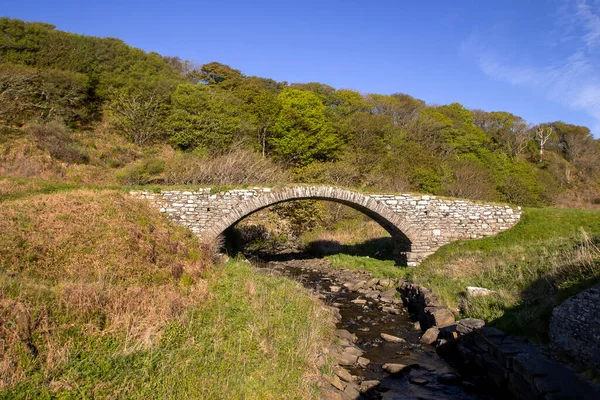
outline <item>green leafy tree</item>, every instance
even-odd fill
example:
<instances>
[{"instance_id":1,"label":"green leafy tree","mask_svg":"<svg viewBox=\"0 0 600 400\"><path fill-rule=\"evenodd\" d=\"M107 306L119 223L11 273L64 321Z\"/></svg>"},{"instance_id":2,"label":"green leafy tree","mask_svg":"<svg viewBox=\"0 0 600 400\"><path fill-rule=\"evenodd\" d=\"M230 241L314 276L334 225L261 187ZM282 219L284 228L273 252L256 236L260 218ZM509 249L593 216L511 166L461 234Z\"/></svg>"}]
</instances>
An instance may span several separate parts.
<instances>
[{"instance_id":1,"label":"green leafy tree","mask_svg":"<svg viewBox=\"0 0 600 400\"><path fill-rule=\"evenodd\" d=\"M218 85L224 89L230 89L234 88L241 83L243 76L241 72L226 65L216 62L213 62L202 65L200 69L201 73L201 81L210 85Z\"/></svg>"},{"instance_id":2,"label":"green leafy tree","mask_svg":"<svg viewBox=\"0 0 600 400\"><path fill-rule=\"evenodd\" d=\"M270 144L275 157L292 166L302 166L316 160L323 161L334 159L342 143L337 136L330 131L330 127L325 117L325 107L317 96L311 92L288 88L278 94L278 100L281 110L275 122L273 129L273 135L270 139Z\"/></svg>"},{"instance_id":3,"label":"green leafy tree","mask_svg":"<svg viewBox=\"0 0 600 400\"><path fill-rule=\"evenodd\" d=\"M512 157L521 155L526 149L528 144L534 137L532 129L522 118L507 112L488 112L480 110L472 110L471 112L474 118L473 124L483 130L496 144L498 149Z\"/></svg>"},{"instance_id":4,"label":"green leafy tree","mask_svg":"<svg viewBox=\"0 0 600 400\"><path fill-rule=\"evenodd\" d=\"M227 150L235 140L240 126L239 107L241 101L227 92L217 88L201 85L181 84L172 95L172 113L167 119L165 126L170 134L171 141L175 146L184 150L202 149L212 154L220 154Z\"/></svg>"},{"instance_id":5,"label":"green leafy tree","mask_svg":"<svg viewBox=\"0 0 600 400\"><path fill-rule=\"evenodd\" d=\"M278 84L274 81L256 77L249 77L244 79L240 85L235 89L234 93L243 103L242 108L244 120L250 124L252 140L260 150L264 158L267 155L268 139L276 119L279 114L280 104L277 98Z\"/></svg>"},{"instance_id":6,"label":"green leafy tree","mask_svg":"<svg viewBox=\"0 0 600 400\"><path fill-rule=\"evenodd\" d=\"M415 119L423 108L425 108L425 103L422 101L405 94L398 93L391 95L387 95L371 94L366 97L366 101L370 104L373 113L386 115L392 118L392 120L395 125L402 126L406 125Z\"/></svg>"}]
</instances>

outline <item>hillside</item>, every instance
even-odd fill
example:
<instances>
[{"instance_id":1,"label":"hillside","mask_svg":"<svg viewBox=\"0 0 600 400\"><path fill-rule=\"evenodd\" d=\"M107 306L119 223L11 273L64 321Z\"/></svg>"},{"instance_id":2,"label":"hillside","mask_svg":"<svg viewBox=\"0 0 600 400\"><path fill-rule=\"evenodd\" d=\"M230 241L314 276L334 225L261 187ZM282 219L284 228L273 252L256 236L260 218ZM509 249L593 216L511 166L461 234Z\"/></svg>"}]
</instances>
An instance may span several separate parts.
<instances>
[{"instance_id":1,"label":"hillside","mask_svg":"<svg viewBox=\"0 0 600 400\"><path fill-rule=\"evenodd\" d=\"M296 283L280 278L255 274L245 262L236 261L220 267L212 264L212 250L200 244L190 232L171 225L158 212L120 192L78 190L65 193L30 195L26 198L0 202L0 398L84 398L99 397L138 398L221 398L224 391L234 398L272 398L275 392L282 398L310 398L314 392L312 381L316 373L315 360L318 351L329 342L333 324L318 302Z\"/></svg>"},{"instance_id":2,"label":"hillside","mask_svg":"<svg viewBox=\"0 0 600 400\"><path fill-rule=\"evenodd\" d=\"M460 104L432 105L403 93L390 95L364 94L319 83L288 83L252 76L217 62L199 65L192 62L135 49L117 39L91 37L58 31L52 25L0 18L0 176L16 179L33 177L56 183L108 185L171 184L264 184L289 181L331 184L397 192L414 191L531 206L552 206L599 207L600 146L586 127L555 121L533 126L516 115L501 111L469 110Z\"/></svg>"}]
</instances>

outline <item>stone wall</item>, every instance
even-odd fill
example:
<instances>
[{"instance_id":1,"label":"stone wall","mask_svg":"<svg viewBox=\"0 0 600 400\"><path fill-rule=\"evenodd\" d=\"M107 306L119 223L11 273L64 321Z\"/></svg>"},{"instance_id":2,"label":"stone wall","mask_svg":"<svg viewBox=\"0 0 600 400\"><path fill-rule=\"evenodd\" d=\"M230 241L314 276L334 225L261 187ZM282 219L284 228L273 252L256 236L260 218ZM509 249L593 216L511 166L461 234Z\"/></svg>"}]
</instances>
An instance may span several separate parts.
<instances>
[{"instance_id":1,"label":"stone wall","mask_svg":"<svg viewBox=\"0 0 600 400\"><path fill-rule=\"evenodd\" d=\"M600 399L600 387L582 378L575 370L553 359L548 350L529 343L527 339L507 335L501 330L485 326L484 321L468 318L455 322L450 310L441 307L437 298L430 290L408 282L402 282L398 287L404 303L419 321L424 334L423 338L427 337L431 331L436 331L427 343L435 344L438 354L454 363L463 374L481 376L497 387L499 398L554 400L555 399L576 399L587 400Z\"/></svg>"},{"instance_id":2,"label":"stone wall","mask_svg":"<svg viewBox=\"0 0 600 400\"><path fill-rule=\"evenodd\" d=\"M568 299L553 310L550 326L549 336L552 344L556 349L565 353L576 360L593 368L600 372L600 283Z\"/></svg>"},{"instance_id":3,"label":"stone wall","mask_svg":"<svg viewBox=\"0 0 600 400\"><path fill-rule=\"evenodd\" d=\"M189 228L203 238L213 240L226 229L252 213L269 206L286 201L302 199L316 199L333 201L344 204L366 214L375 220L391 234L397 244L398 254L405 256L408 265L416 265L443 245L455 240L479 238L492 235L510 228L519 221L521 212L519 207L515 208L505 205L482 204L464 200L438 198L434 196L409 194L366 194L338 188L321 186L300 186L276 188L254 188L213 192L209 187L191 191L170 190L157 193L145 192L131 192L132 195L149 200L171 219Z\"/></svg>"}]
</instances>

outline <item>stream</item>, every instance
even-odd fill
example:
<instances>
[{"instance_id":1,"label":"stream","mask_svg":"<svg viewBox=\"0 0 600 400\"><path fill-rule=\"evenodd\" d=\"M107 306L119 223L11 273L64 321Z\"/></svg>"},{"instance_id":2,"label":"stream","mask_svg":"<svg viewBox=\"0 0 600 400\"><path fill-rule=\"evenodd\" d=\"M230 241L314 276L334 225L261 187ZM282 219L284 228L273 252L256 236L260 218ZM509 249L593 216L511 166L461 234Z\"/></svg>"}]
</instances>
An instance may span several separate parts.
<instances>
[{"instance_id":1,"label":"stream","mask_svg":"<svg viewBox=\"0 0 600 400\"><path fill-rule=\"evenodd\" d=\"M398 299L394 299L394 304L384 304L393 308L393 313L381 311L382 303L361 293L349 290L344 284L353 281L371 279L368 272L332 269L327 261L300 255L293 259L280 261L254 260L253 264L262 272L284 276L297 281L320 297L325 304L339 310L341 318L335 326L357 336L355 345L363 352L362 356L370 361L367 366L352 365L344 368L359 381L379 381L380 384L361 393L361 398L368 399L400 400L417 399L494 399L493 390L481 382L468 380L444 360L437 355L434 346L420 344L419 340L422 334L410 317L407 310ZM384 370L383 366L390 363L406 365L401 373L391 374ZM382 333L401 338L402 342L396 343L381 339ZM350 396L340 398L358 398Z\"/></svg>"}]
</instances>

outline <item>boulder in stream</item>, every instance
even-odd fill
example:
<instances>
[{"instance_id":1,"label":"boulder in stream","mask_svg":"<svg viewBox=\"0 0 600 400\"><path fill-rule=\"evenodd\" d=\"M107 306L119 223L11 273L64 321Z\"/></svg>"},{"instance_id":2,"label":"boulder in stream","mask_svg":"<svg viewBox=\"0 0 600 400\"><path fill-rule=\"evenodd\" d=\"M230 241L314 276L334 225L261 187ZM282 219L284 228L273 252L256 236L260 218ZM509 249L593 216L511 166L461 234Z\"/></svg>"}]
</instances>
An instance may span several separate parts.
<instances>
[{"instance_id":1,"label":"boulder in stream","mask_svg":"<svg viewBox=\"0 0 600 400\"><path fill-rule=\"evenodd\" d=\"M351 382L355 379L354 378L345 368L339 367L335 367L334 370L335 374L341 379L347 382Z\"/></svg>"},{"instance_id":2,"label":"boulder in stream","mask_svg":"<svg viewBox=\"0 0 600 400\"><path fill-rule=\"evenodd\" d=\"M402 371L407 368L407 365L396 363L385 363L387 364L383 364L382 368L391 374L396 374Z\"/></svg>"},{"instance_id":3,"label":"boulder in stream","mask_svg":"<svg viewBox=\"0 0 600 400\"><path fill-rule=\"evenodd\" d=\"M335 335L341 339L347 339L349 342L354 343L358 340L355 334L351 333L345 329L338 329L335 331Z\"/></svg>"},{"instance_id":4,"label":"boulder in stream","mask_svg":"<svg viewBox=\"0 0 600 400\"><path fill-rule=\"evenodd\" d=\"M439 328L435 327L430 327L432 328L427 329L420 339L419 342L423 344L427 344L428 345L433 343L437 340L439 333Z\"/></svg>"},{"instance_id":5,"label":"boulder in stream","mask_svg":"<svg viewBox=\"0 0 600 400\"><path fill-rule=\"evenodd\" d=\"M328 382L335 388L342 391L345 389L345 385L342 383L338 376L335 376L323 375L323 378Z\"/></svg>"},{"instance_id":6,"label":"boulder in stream","mask_svg":"<svg viewBox=\"0 0 600 400\"><path fill-rule=\"evenodd\" d=\"M368 380L361 382L359 386L359 392L364 393L371 389L372 389L380 385L380 381L378 380Z\"/></svg>"}]
</instances>

